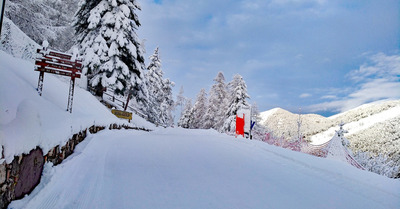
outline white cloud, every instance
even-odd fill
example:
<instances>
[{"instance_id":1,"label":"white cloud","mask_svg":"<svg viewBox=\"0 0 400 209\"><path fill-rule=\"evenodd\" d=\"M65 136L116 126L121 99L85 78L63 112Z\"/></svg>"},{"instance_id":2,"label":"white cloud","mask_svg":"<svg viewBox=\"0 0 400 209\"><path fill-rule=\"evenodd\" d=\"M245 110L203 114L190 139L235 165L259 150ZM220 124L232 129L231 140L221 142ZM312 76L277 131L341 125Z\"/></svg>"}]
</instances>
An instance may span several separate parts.
<instances>
[{"instance_id":1,"label":"white cloud","mask_svg":"<svg viewBox=\"0 0 400 209\"><path fill-rule=\"evenodd\" d=\"M353 92L342 98L329 102L325 102L309 106L310 111L326 111L328 110L342 112L361 105L363 104L380 100L395 99L400 99L400 55L389 56L382 53L373 55L370 59L373 63L361 65L359 69L353 71L348 74L349 78L358 85L354 88ZM328 99L334 99L334 95L328 95L321 98Z\"/></svg>"},{"instance_id":2,"label":"white cloud","mask_svg":"<svg viewBox=\"0 0 400 209\"><path fill-rule=\"evenodd\" d=\"M337 99L337 96L335 95L324 95L326 96L322 96L321 99L328 99L332 100L333 99Z\"/></svg>"},{"instance_id":3,"label":"white cloud","mask_svg":"<svg viewBox=\"0 0 400 209\"><path fill-rule=\"evenodd\" d=\"M300 95L299 94L299 98L307 98L312 96L312 95L308 93L304 93Z\"/></svg>"},{"instance_id":4,"label":"white cloud","mask_svg":"<svg viewBox=\"0 0 400 209\"><path fill-rule=\"evenodd\" d=\"M357 82L361 82L366 80L370 78L371 76L374 78L381 78L392 79L390 80L396 79L396 75L400 75L400 56L398 55L388 56L382 53L377 53L379 54L374 55L370 58L373 63L373 65L372 66L367 64L362 65L358 70L355 70L349 73L347 76L351 79Z\"/></svg>"}]
</instances>

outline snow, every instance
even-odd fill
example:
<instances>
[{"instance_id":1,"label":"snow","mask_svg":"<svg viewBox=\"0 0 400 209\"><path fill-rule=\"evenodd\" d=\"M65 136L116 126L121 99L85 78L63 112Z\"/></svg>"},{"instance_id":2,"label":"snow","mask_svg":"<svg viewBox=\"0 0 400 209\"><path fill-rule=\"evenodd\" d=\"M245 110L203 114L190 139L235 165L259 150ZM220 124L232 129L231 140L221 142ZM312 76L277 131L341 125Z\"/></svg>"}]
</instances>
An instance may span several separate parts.
<instances>
[{"instance_id":1,"label":"snow","mask_svg":"<svg viewBox=\"0 0 400 209\"><path fill-rule=\"evenodd\" d=\"M260 113L261 119L260 123L263 124L265 123L268 118L269 117L279 110L281 108L276 108L266 111Z\"/></svg>"},{"instance_id":2,"label":"snow","mask_svg":"<svg viewBox=\"0 0 400 209\"><path fill-rule=\"evenodd\" d=\"M72 114L66 111L69 89L69 80L46 73L44 78L43 94L41 98L36 91L39 73L34 70L34 64L30 62L15 58L0 50L0 142L4 149L4 157L7 163L11 162L15 156L26 153L38 146L42 148L45 154L52 148L58 145L64 145L69 138L74 134L93 125L101 125L106 126L113 123L123 124L128 122L117 118L109 110L87 91L75 85L74 100ZM137 126L151 128L152 126L142 120L138 123L132 124Z\"/></svg>"},{"instance_id":3,"label":"snow","mask_svg":"<svg viewBox=\"0 0 400 209\"><path fill-rule=\"evenodd\" d=\"M21 200L12 202L9 208L148 208L378 208L400 208L400 181L357 169L342 162L320 158L272 146L262 142L231 137L211 130L190 130L178 128L166 128L151 132L106 130L90 136L78 146L75 154L58 166L46 165L42 181L33 193Z\"/></svg>"},{"instance_id":4,"label":"snow","mask_svg":"<svg viewBox=\"0 0 400 209\"><path fill-rule=\"evenodd\" d=\"M344 125L344 129L348 131L347 135L355 134L356 133L369 128L378 123L383 122L395 117L400 116L400 106L396 106L394 107L389 109L381 112L362 119ZM312 136L311 138L312 144L313 144L317 145L322 144L328 141L334 136L335 130L337 130L337 127L332 127L325 131Z\"/></svg>"}]
</instances>

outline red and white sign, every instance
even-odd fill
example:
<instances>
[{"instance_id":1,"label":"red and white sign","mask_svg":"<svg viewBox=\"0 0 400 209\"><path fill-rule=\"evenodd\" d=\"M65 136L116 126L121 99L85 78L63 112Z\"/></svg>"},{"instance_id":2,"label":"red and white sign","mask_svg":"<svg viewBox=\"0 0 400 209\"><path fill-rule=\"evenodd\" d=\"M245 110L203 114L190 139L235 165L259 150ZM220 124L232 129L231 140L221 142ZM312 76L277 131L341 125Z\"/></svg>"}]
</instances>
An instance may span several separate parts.
<instances>
[{"instance_id":1,"label":"red and white sign","mask_svg":"<svg viewBox=\"0 0 400 209\"><path fill-rule=\"evenodd\" d=\"M43 56L36 59L35 64L35 71L45 72L60 75L67 76L73 78L80 78L82 70L81 60L72 60L73 55L65 54L60 52L52 51L48 51L40 49L37 49L37 53Z\"/></svg>"},{"instance_id":2,"label":"red and white sign","mask_svg":"<svg viewBox=\"0 0 400 209\"><path fill-rule=\"evenodd\" d=\"M241 135L245 138L245 134L250 134L251 124L251 109L249 108L243 108L239 110L238 111L236 117L236 135Z\"/></svg>"},{"instance_id":3,"label":"red and white sign","mask_svg":"<svg viewBox=\"0 0 400 209\"><path fill-rule=\"evenodd\" d=\"M38 56L35 61L35 71L40 71L37 91L41 97L42 94L44 75L45 72L59 75L71 77L69 92L68 102L67 109L72 114L72 106L74 90L75 78L80 78L82 70L82 61L77 59L76 58L77 53L74 53L74 55L64 53L51 50L47 50L48 43L46 40L43 44L43 49L37 49Z\"/></svg>"}]
</instances>

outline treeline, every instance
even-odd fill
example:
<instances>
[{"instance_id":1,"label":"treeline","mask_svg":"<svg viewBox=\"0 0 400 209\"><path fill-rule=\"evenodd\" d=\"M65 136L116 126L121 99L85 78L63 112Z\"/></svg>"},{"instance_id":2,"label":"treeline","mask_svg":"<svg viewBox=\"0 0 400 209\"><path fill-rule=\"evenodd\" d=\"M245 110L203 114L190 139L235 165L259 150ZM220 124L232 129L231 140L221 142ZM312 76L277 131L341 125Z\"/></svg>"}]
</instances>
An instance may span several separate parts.
<instances>
[{"instance_id":1,"label":"treeline","mask_svg":"<svg viewBox=\"0 0 400 209\"><path fill-rule=\"evenodd\" d=\"M258 134L264 135L265 131L258 121L260 121L259 112L256 104L253 104L251 108L248 100L250 97L247 92L247 86L241 75L236 74L230 82L226 84L223 72L218 72L217 76L214 79L214 83L207 94L205 89L201 89L197 96L196 101L192 105L192 100L188 99L183 96L183 86L181 89L177 98L177 106L181 106L182 109L180 118L177 125L184 128L197 129L214 129L220 132L227 133L234 133L236 126L236 114L241 109L252 109L251 117L256 121L256 125L255 129Z\"/></svg>"}]
</instances>

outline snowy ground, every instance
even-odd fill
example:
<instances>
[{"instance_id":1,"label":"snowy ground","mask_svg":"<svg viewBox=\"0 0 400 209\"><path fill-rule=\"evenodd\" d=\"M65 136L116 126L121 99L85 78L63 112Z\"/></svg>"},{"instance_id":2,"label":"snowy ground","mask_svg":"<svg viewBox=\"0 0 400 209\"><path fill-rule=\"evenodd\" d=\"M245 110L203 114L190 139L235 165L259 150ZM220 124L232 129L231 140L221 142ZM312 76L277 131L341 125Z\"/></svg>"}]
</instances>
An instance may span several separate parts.
<instances>
[{"instance_id":1,"label":"snowy ground","mask_svg":"<svg viewBox=\"0 0 400 209\"><path fill-rule=\"evenodd\" d=\"M400 181L357 169L341 162L319 158L269 145L259 141L253 141L227 136L213 131L173 129L169 128L152 132L130 131L103 131L88 137L77 149L76 153L57 167L46 166L42 181L32 194L21 200L12 202L9 208L170 208L376 208L400 208Z\"/></svg>"}]
</instances>

